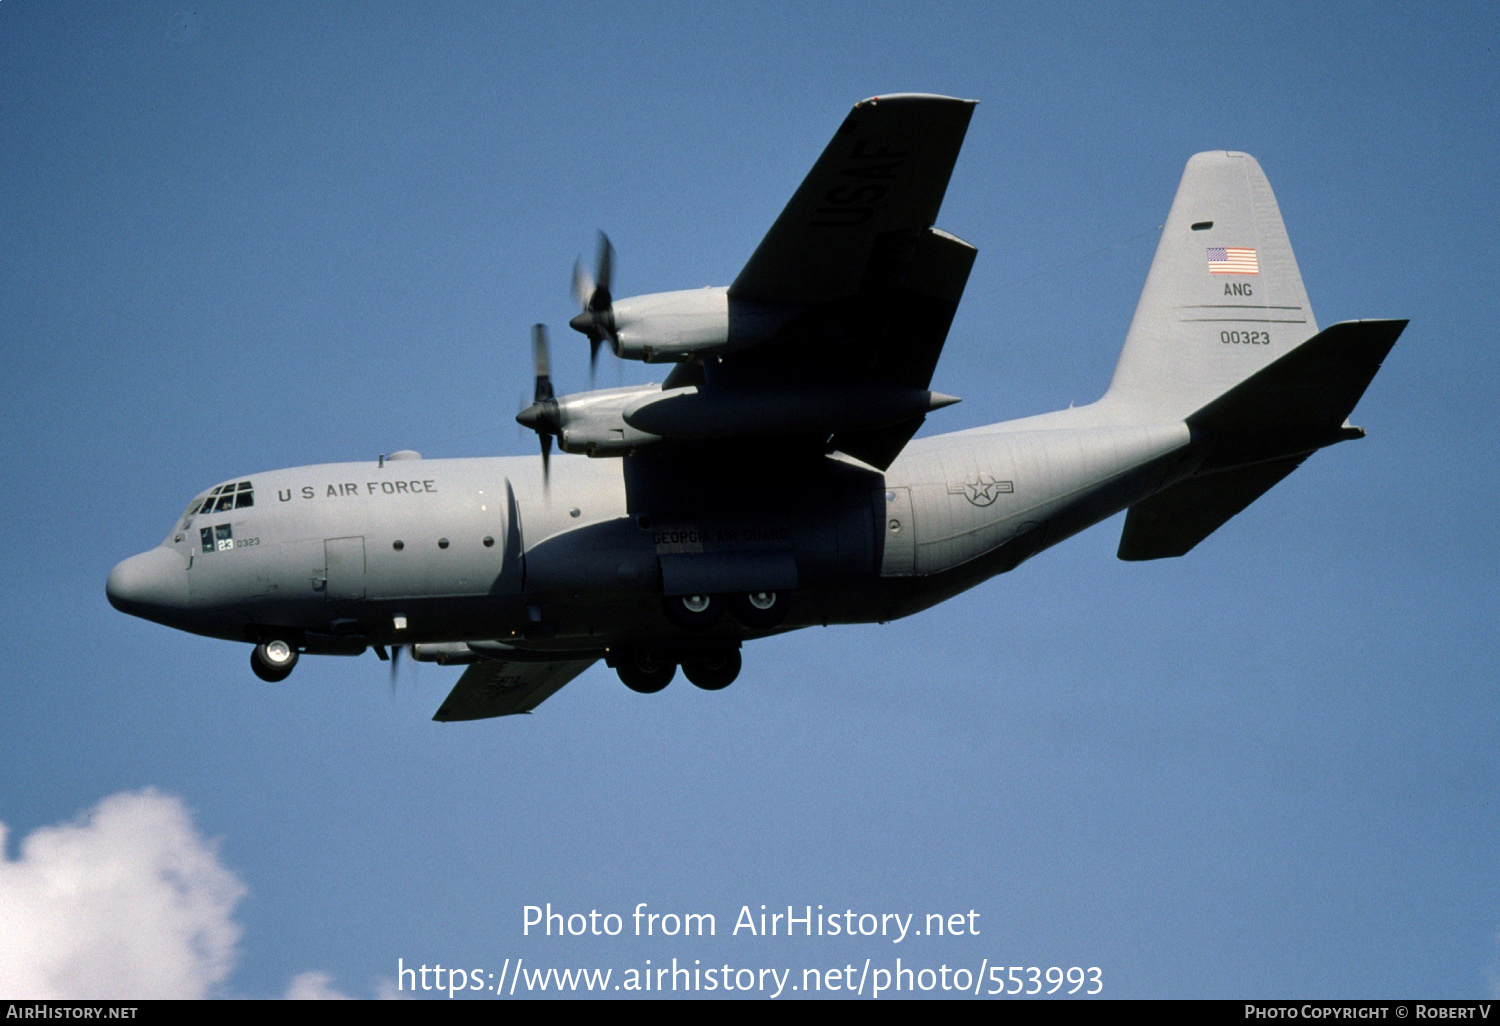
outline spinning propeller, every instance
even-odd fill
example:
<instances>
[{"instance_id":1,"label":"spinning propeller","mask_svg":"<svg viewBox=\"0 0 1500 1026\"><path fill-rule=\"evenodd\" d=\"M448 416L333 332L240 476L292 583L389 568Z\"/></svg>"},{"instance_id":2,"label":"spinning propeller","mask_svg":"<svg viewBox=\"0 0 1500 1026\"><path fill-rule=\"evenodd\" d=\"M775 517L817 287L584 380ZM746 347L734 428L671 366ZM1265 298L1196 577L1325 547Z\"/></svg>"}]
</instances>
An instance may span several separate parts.
<instances>
[{"instance_id":1,"label":"spinning propeller","mask_svg":"<svg viewBox=\"0 0 1500 1026\"><path fill-rule=\"evenodd\" d=\"M406 646L396 645L391 649L390 672L390 685L393 696L396 690L402 654Z\"/></svg>"},{"instance_id":2,"label":"spinning propeller","mask_svg":"<svg viewBox=\"0 0 1500 1026\"><path fill-rule=\"evenodd\" d=\"M535 370L534 398L532 404L520 412L516 418L518 423L536 432L540 440L545 485L549 478L552 438L561 432L561 419L550 378L550 364L546 326L542 324L535 324L532 329L532 341Z\"/></svg>"},{"instance_id":3,"label":"spinning propeller","mask_svg":"<svg viewBox=\"0 0 1500 1026\"><path fill-rule=\"evenodd\" d=\"M390 686L392 697L396 695L398 680L403 651L410 647L401 644L391 645L389 652L385 645L374 645L375 650L379 658L390 663Z\"/></svg>"},{"instance_id":4,"label":"spinning propeller","mask_svg":"<svg viewBox=\"0 0 1500 1026\"><path fill-rule=\"evenodd\" d=\"M573 292L583 311L570 320L569 326L588 337L590 345L590 364L591 382L595 373L600 344L608 340L614 348L618 343L613 310L611 289L614 249L607 236L600 230L594 273L592 277L580 258L575 264L573 275Z\"/></svg>"}]
</instances>

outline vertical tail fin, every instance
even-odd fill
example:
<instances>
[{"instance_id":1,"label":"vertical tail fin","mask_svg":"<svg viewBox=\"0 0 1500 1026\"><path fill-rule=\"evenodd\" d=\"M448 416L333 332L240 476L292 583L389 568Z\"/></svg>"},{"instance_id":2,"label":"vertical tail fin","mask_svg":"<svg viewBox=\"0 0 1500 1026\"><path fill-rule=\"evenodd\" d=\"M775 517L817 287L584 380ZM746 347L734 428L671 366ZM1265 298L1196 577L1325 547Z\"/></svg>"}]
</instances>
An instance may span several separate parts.
<instances>
[{"instance_id":1,"label":"vertical tail fin","mask_svg":"<svg viewBox=\"0 0 1500 1026\"><path fill-rule=\"evenodd\" d=\"M1187 163L1112 380L1107 400L1138 415L1175 419L1185 417L1318 333L1317 327L1271 186L1255 159L1246 153L1215 151L1196 154Z\"/></svg>"}]
</instances>

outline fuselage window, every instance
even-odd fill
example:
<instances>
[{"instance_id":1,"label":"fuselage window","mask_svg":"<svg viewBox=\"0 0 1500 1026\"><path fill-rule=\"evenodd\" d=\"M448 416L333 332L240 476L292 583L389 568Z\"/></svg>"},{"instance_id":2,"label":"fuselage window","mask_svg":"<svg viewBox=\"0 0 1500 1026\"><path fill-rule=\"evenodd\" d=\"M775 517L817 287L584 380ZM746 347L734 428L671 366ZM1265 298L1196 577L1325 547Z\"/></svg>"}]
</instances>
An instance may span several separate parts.
<instances>
[{"instance_id":1,"label":"fuselage window","mask_svg":"<svg viewBox=\"0 0 1500 1026\"><path fill-rule=\"evenodd\" d=\"M212 527L205 527L200 530L200 536L203 553L209 553L215 551L214 536Z\"/></svg>"}]
</instances>

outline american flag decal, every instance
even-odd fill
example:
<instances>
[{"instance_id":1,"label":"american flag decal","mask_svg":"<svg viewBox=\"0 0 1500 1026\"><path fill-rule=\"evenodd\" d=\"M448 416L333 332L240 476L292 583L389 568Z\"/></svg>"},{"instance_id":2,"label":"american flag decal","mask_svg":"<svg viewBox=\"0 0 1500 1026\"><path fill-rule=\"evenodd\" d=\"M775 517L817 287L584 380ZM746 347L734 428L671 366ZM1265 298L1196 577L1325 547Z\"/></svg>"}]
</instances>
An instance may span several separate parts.
<instances>
[{"instance_id":1,"label":"american flag decal","mask_svg":"<svg viewBox=\"0 0 1500 1026\"><path fill-rule=\"evenodd\" d=\"M1217 274L1255 275L1259 273L1256 249L1245 247L1208 247L1207 254L1209 273Z\"/></svg>"}]
</instances>

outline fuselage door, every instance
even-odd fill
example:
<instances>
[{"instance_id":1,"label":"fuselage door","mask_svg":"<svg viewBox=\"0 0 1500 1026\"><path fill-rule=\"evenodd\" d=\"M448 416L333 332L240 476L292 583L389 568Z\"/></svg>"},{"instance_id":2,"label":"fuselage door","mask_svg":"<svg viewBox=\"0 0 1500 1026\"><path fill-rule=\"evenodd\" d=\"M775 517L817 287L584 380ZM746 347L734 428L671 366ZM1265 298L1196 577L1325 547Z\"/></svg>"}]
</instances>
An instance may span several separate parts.
<instances>
[{"instance_id":1,"label":"fuselage door","mask_svg":"<svg viewBox=\"0 0 1500 1026\"><path fill-rule=\"evenodd\" d=\"M891 486L877 494L878 504L883 504L884 514L879 534L883 539L883 551L881 565L881 576L911 575L914 571L916 546L910 488Z\"/></svg>"},{"instance_id":2,"label":"fuselage door","mask_svg":"<svg viewBox=\"0 0 1500 1026\"><path fill-rule=\"evenodd\" d=\"M364 600L366 592L366 574L364 540L363 536L325 539L326 573L326 598L328 602Z\"/></svg>"}]
</instances>

